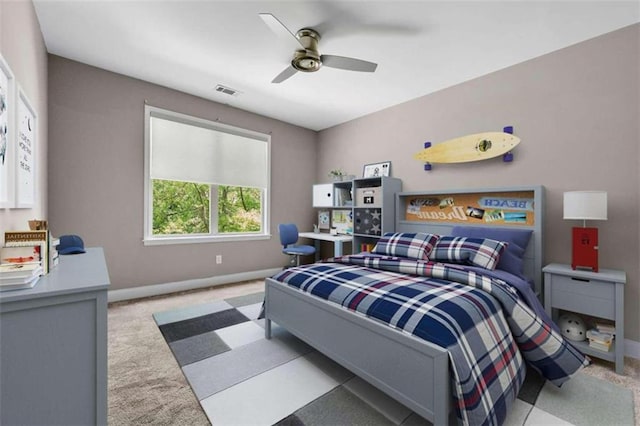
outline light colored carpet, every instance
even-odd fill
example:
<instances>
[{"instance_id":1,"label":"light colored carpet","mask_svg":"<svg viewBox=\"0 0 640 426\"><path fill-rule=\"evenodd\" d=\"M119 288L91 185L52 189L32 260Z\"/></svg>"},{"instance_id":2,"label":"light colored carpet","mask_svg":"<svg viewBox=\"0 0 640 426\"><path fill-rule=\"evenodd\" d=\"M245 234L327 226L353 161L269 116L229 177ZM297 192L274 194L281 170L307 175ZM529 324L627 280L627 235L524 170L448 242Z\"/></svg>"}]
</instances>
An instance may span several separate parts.
<instances>
[{"instance_id":1,"label":"light colored carpet","mask_svg":"<svg viewBox=\"0 0 640 426\"><path fill-rule=\"evenodd\" d=\"M152 317L152 313L215 300L228 298L256 292L264 291L264 280L237 284L144 299L136 301L110 304L108 311L108 357L109 379L108 398L109 402L108 421L109 425L206 425L210 424L185 378L181 370Z\"/></svg>"},{"instance_id":2,"label":"light colored carpet","mask_svg":"<svg viewBox=\"0 0 640 426\"><path fill-rule=\"evenodd\" d=\"M168 296L161 296L130 302L120 302L109 305L109 425L151 424L156 425L205 425L209 423L181 370L152 317L153 313L249 294L264 290L264 281L256 281L187 292ZM625 363L625 376L616 375L610 363L596 360L593 365L583 370L586 374L606 380L634 391L635 423L640 426L640 360L626 358Z\"/></svg>"}]
</instances>

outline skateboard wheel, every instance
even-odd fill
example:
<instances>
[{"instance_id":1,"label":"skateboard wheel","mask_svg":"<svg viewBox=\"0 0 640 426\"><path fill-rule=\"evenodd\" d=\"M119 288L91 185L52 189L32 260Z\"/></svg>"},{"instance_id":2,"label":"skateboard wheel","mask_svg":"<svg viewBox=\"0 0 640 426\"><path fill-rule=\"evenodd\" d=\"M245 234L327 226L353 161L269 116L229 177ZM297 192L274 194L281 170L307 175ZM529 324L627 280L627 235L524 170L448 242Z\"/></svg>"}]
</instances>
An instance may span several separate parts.
<instances>
[{"instance_id":1,"label":"skateboard wheel","mask_svg":"<svg viewBox=\"0 0 640 426\"><path fill-rule=\"evenodd\" d=\"M425 171L429 171L432 170L432 165L429 163L425 163L424 165L424 169Z\"/></svg>"},{"instance_id":2,"label":"skateboard wheel","mask_svg":"<svg viewBox=\"0 0 640 426\"><path fill-rule=\"evenodd\" d=\"M505 126L503 129L503 131L504 133L513 134L513 126Z\"/></svg>"},{"instance_id":3,"label":"skateboard wheel","mask_svg":"<svg viewBox=\"0 0 640 426\"><path fill-rule=\"evenodd\" d=\"M510 152L508 152L503 155L503 161L506 162L512 162L513 160L513 154Z\"/></svg>"},{"instance_id":4,"label":"skateboard wheel","mask_svg":"<svg viewBox=\"0 0 640 426\"><path fill-rule=\"evenodd\" d=\"M424 147L425 149L431 147L432 143L430 142L424 142Z\"/></svg>"}]
</instances>

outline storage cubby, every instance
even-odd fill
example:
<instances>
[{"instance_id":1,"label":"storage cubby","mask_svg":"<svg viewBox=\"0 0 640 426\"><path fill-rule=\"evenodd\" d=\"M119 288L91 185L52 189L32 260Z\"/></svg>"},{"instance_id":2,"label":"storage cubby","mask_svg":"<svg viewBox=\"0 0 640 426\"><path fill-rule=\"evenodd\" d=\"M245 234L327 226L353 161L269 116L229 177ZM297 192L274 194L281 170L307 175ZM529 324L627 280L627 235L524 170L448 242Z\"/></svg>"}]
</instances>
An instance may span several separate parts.
<instances>
[{"instance_id":1,"label":"storage cubby","mask_svg":"<svg viewBox=\"0 0 640 426\"><path fill-rule=\"evenodd\" d=\"M331 183L313 185L313 207L317 208L320 207L339 208L346 207L350 208L353 206L352 197L352 181L340 181Z\"/></svg>"},{"instance_id":2,"label":"storage cubby","mask_svg":"<svg viewBox=\"0 0 640 426\"><path fill-rule=\"evenodd\" d=\"M376 177L374 178L362 178L353 180L353 221L354 229L353 252L368 251L376 244L378 238L387 232L393 232L395 225L395 194L403 189L401 179L390 177Z\"/></svg>"}]
</instances>

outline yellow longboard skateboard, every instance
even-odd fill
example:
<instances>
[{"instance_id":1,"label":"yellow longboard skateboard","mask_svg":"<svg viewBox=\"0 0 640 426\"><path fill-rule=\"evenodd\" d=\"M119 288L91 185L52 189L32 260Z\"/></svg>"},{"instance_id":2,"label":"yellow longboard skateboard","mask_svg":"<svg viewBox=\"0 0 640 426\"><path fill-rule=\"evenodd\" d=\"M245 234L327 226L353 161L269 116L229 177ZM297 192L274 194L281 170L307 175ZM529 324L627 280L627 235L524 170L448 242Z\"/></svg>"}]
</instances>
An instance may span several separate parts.
<instances>
[{"instance_id":1,"label":"yellow longboard skateboard","mask_svg":"<svg viewBox=\"0 0 640 426\"><path fill-rule=\"evenodd\" d=\"M414 159L429 163L456 163L478 161L492 158L509 153L515 147L519 144L520 139L512 134L504 132L484 132L460 137L439 143L432 147L430 142L425 143L425 149L414 155ZM510 161L510 159L505 158L505 161Z\"/></svg>"}]
</instances>

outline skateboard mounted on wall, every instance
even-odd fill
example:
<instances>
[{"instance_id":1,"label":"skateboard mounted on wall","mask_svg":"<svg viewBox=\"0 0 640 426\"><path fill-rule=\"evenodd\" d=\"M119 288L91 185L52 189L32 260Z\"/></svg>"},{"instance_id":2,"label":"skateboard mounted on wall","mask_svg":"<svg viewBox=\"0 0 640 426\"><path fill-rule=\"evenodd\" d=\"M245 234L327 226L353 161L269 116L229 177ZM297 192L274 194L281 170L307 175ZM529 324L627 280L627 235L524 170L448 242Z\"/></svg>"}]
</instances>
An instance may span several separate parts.
<instances>
[{"instance_id":1,"label":"skateboard mounted on wall","mask_svg":"<svg viewBox=\"0 0 640 426\"><path fill-rule=\"evenodd\" d=\"M501 156L505 162L510 162L514 159L511 150L520 143L520 138L513 135L513 126L504 127L503 132L487 132L468 135L448 140L433 146L431 142L425 142L423 150L415 154L414 158L425 163L424 170L431 170L431 163L458 163L479 161Z\"/></svg>"}]
</instances>

